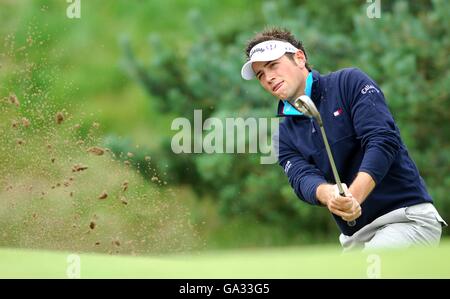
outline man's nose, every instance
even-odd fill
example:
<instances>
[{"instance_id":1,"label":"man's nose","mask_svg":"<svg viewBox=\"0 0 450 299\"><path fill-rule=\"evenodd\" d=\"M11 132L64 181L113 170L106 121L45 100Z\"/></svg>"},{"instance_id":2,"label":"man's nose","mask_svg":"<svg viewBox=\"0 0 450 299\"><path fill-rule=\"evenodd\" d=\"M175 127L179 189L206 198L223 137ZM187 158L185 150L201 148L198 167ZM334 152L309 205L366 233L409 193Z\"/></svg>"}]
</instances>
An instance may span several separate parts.
<instances>
[{"instance_id":1,"label":"man's nose","mask_svg":"<svg viewBox=\"0 0 450 299\"><path fill-rule=\"evenodd\" d=\"M271 72L266 72L266 79L268 84L271 85L275 82L275 75Z\"/></svg>"}]
</instances>

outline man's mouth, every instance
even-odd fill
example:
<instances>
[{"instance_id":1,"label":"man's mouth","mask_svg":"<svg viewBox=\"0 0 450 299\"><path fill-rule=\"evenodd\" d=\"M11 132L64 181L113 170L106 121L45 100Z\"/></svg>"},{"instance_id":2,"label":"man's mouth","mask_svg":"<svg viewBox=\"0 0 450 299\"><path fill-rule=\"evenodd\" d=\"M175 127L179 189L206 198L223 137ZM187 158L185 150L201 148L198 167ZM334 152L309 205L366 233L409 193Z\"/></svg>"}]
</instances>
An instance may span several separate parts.
<instances>
[{"instance_id":1,"label":"man's mouth","mask_svg":"<svg viewBox=\"0 0 450 299\"><path fill-rule=\"evenodd\" d=\"M280 82L275 85L274 86L272 89L273 92L275 92L281 87L284 82L285 81L282 81Z\"/></svg>"}]
</instances>

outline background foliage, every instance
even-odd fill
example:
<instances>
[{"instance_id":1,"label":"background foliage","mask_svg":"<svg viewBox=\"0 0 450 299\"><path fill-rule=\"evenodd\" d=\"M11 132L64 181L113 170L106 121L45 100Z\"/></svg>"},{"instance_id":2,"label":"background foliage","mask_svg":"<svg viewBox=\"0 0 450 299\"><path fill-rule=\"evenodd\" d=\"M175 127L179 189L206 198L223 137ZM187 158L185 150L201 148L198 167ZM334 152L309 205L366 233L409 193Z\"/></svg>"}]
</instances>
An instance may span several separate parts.
<instances>
[{"instance_id":1,"label":"background foliage","mask_svg":"<svg viewBox=\"0 0 450 299\"><path fill-rule=\"evenodd\" d=\"M154 51L150 64L145 67L137 63L130 50L129 44L125 43L127 63L135 80L141 83L148 93L157 96L159 111L192 118L192 109L203 109L205 116L224 117L271 117L275 114L276 102L265 94L256 82L246 82L240 78L239 73L244 59L243 50L246 41L253 33L269 24L289 28L305 43L309 59L315 69L325 73L345 67L355 66L361 68L379 83L385 94L392 112L402 132L402 136L428 185L439 209L447 219L450 214L450 205L445 197L445 191L449 185L449 145L446 137L449 133L448 119L449 91L450 82L447 53L450 48L448 19L450 8L447 1L416 2L398 1L382 2L383 11L381 19L370 19L365 15L366 6L354 1L343 1L331 2L326 5L317 2L295 1L265 2L245 29L240 23L232 28L211 28L197 15L192 15L192 23L200 34L188 51L177 52L169 46L160 43L157 35L151 40ZM218 203L221 214L228 217L245 215L281 228L292 235L301 234L312 238L336 233L327 213L300 203L291 190L281 170L273 166L259 165L259 160L249 156L231 155L191 155L187 157L170 156L170 175L178 181L195 185L199 195L209 193ZM170 148L162 147L162 153L170 152Z\"/></svg>"},{"instance_id":2,"label":"background foliage","mask_svg":"<svg viewBox=\"0 0 450 299\"><path fill-rule=\"evenodd\" d=\"M1 123L0 154L1 246L36 247L114 252L118 250L113 241L121 238L120 252L144 253L209 248L264 246L311 243L336 242L337 228L326 210L308 206L295 197L279 165L261 165L258 154L174 155L169 144L175 132L170 130L171 121L177 117L192 119L194 109L202 109L204 117L273 117L277 102L264 92L257 82L246 82L240 78L240 68L245 59L243 51L246 40L267 25L287 27L303 41L313 67L322 73L353 66L359 67L377 81L383 90L403 138L443 217L450 220L450 205L446 192L450 187L449 110L450 81L448 55L450 47L449 32L449 1L381 1L381 19L368 19L366 1L226 1L82 1L82 19L72 20L65 17L66 2L62 1L0 1L0 73ZM68 192L51 187L68 178L67 170L75 160L89 164L91 173L81 176L71 188L78 196L70 199ZM103 189L108 189L111 198L120 198L120 186L124 179L136 187L129 196L127 209L120 203L100 203L93 201ZM88 156L85 150L94 145L110 148L112 155L98 159ZM11 122L27 117L32 123L30 128L11 128ZM53 141L57 163L48 165L50 157L45 145L49 140ZM68 117L63 126L54 126L54 113L64 111ZM16 94L21 103L20 107L11 106L8 99L11 93ZM99 226L89 234L84 234L94 217ZM16 138L27 140L25 147L17 147ZM101 124L96 130L91 127L94 122ZM47 221L35 220L35 213ZM80 139L86 143L81 146L75 143ZM35 191L27 192L30 184Z\"/></svg>"}]
</instances>

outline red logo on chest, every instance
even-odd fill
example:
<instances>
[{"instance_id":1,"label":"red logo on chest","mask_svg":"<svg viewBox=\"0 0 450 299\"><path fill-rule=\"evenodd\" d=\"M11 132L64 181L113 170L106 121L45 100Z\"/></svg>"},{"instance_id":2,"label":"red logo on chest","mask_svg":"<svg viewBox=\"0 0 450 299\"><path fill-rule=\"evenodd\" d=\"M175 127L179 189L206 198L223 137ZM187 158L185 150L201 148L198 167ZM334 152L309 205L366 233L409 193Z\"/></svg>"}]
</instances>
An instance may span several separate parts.
<instances>
[{"instance_id":1,"label":"red logo on chest","mask_svg":"<svg viewBox=\"0 0 450 299\"><path fill-rule=\"evenodd\" d=\"M332 114L336 117L342 114L343 113L343 109L341 108L338 109Z\"/></svg>"}]
</instances>

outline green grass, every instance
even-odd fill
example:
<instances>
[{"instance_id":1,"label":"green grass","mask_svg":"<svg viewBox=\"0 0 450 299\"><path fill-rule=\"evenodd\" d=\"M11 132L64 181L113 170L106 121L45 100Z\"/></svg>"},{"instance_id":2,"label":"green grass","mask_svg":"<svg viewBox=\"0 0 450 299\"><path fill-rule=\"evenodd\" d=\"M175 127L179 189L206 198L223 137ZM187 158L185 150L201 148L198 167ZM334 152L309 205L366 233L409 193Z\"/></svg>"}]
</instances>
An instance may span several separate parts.
<instances>
[{"instance_id":1,"label":"green grass","mask_svg":"<svg viewBox=\"0 0 450 299\"><path fill-rule=\"evenodd\" d=\"M328 247L293 247L281 249L254 249L235 251L221 251L184 255L183 254L154 256L117 256L93 254L80 254L80 278L261 278L367 278L373 275L383 278L450 278L450 242L446 241L438 248L417 248L366 253L357 252L342 254L338 248ZM0 249L0 278L67 278L66 271L74 268L74 262L70 258L71 252L33 251L20 249Z\"/></svg>"}]
</instances>

